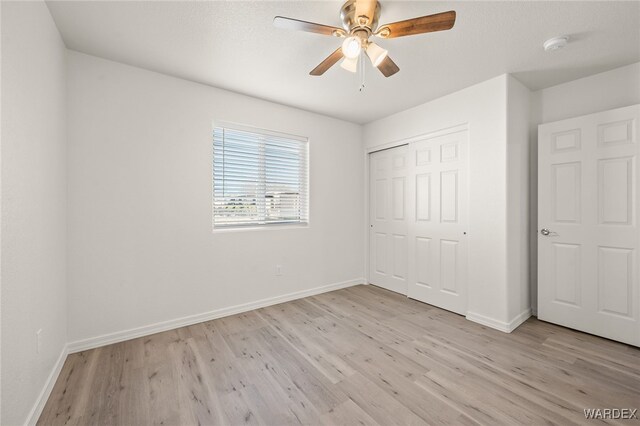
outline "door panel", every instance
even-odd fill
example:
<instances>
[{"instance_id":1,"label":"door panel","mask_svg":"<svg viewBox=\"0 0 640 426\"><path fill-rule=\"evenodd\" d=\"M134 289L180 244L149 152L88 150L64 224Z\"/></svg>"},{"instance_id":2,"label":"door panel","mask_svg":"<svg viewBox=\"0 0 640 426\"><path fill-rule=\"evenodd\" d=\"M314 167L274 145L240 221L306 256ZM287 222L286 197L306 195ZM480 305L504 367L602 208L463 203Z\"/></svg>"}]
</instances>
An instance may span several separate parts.
<instances>
[{"instance_id":1,"label":"door panel","mask_svg":"<svg viewBox=\"0 0 640 426\"><path fill-rule=\"evenodd\" d=\"M432 246L432 239L425 237L416 237L415 247L416 251L415 255L416 259L415 264L416 272L416 284L430 288L431 288L434 281L432 274L434 270L431 244Z\"/></svg>"},{"instance_id":2,"label":"door panel","mask_svg":"<svg viewBox=\"0 0 640 426\"><path fill-rule=\"evenodd\" d=\"M458 242L449 240L441 240L440 254L441 262L440 268L441 272L441 285L442 291L457 294L457 284L456 282L458 278L457 267L457 252Z\"/></svg>"},{"instance_id":3,"label":"door panel","mask_svg":"<svg viewBox=\"0 0 640 426\"><path fill-rule=\"evenodd\" d=\"M405 177L403 176L392 178L393 185L392 190L393 202L392 206L393 214L393 219L399 221L403 221L405 218Z\"/></svg>"},{"instance_id":4,"label":"door panel","mask_svg":"<svg viewBox=\"0 0 640 426\"><path fill-rule=\"evenodd\" d=\"M407 276L406 270L407 264L407 246L406 235L399 235L393 234L393 254L394 260L393 277L401 280L405 281Z\"/></svg>"},{"instance_id":5,"label":"door panel","mask_svg":"<svg viewBox=\"0 0 640 426\"><path fill-rule=\"evenodd\" d=\"M554 164L552 167L552 182L551 187L553 192L552 207L554 222L575 223L580 223L581 199L581 164L578 162L568 162L570 163Z\"/></svg>"},{"instance_id":6,"label":"door panel","mask_svg":"<svg viewBox=\"0 0 640 426\"><path fill-rule=\"evenodd\" d=\"M387 179L377 179L375 182L375 190L374 205L376 206L375 211L375 218L379 220L386 220L387 198Z\"/></svg>"},{"instance_id":7,"label":"door panel","mask_svg":"<svg viewBox=\"0 0 640 426\"><path fill-rule=\"evenodd\" d=\"M598 311L618 315L632 319L633 312L631 303L632 299L633 288L631 279L632 273L632 268L633 250L607 247L598 247Z\"/></svg>"},{"instance_id":8,"label":"door panel","mask_svg":"<svg viewBox=\"0 0 640 426\"><path fill-rule=\"evenodd\" d=\"M441 184L440 191L440 197L441 215L440 213L441 222L457 223L458 184L457 179L457 170L450 170L445 172L441 172L440 180Z\"/></svg>"},{"instance_id":9,"label":"door panel","mask_svg":"<svg viewBox=\"0 0 640 426\"><path fill-rule=\"evenodd\" d=\"M538 233L538 314L541 319L609 338L640 346L640 288L638 270L640 234L638 230L637 202L640 196L636 166L638 153L637 126L640 119L640 105L624 108L543 125L539 127L538 180L539 231L544 228L550 232Z\"/></svg>"},{"instance_id":10,"label":"door panel","mask_svg":"<svg viewBox=\"0 0 640 426\"><path fill-rule=\"evenodd\" d=\"M375 274L376 273L384 275L387 273L386 263L387 259L387 235L380 233L375 233L374 239L375 255L375 261L373 265Z\"/></svg>"},{"instance_id":11,"label":"door panel","mask_svg":"<svg viewBox=\"0 0 640 426\"><path fill-rule=\"evenodd\" d=\"M622 157L624 158L607 159L598 161L598 197L599 223L603 225L631 225L633 200L632 201L634 183L632 177L632 171L633 157Z\"/></svg>"},{"instance_id":12,"label":"door panel","mask_svg":"<svg viewBox=\"0 0 640 426\"><path fill-rule=\"evenodd\" d=\"M407 147L403 146L370 154L370 206L374 207L370 213L370 261L369 282L387 289L407 295L407 263L408 253L407 230Z\"/></svg>"},{"instance_id":13,"label":"door panel","mask_svg":"<svg viewBox=\"0 0 640 426\"><path fill-rule=\"evenodd\" d=\"M423 173L416 175L416 221L431 221L431 173Z\"/></svg>"},{"instance_id":14,"label":"door panel","mask_svg":"<svg viewBox=\"0 0 640 426\"><path fill-rule=\"evenodd\" d=\"M581 257L580 255L581 245L571 244L553 243L554 262L553 269L553 284L555 288L555 296L554 301L571 305L578 307L581 305L580 298L580 285Z\"/></svg>"},{"instance_id":15,"label":"door panel","mask_svg":"<svg viewBox=\"0 0 640 426\"><path fill-rule=\"evenodd\" d=\"M410 165L407 193L408 197L409 270L408 293L409 297L462 314L466 314L467 246L466 239L467 209L467 130L413 142L409 146Z\"/></svg>"}]
</instances>

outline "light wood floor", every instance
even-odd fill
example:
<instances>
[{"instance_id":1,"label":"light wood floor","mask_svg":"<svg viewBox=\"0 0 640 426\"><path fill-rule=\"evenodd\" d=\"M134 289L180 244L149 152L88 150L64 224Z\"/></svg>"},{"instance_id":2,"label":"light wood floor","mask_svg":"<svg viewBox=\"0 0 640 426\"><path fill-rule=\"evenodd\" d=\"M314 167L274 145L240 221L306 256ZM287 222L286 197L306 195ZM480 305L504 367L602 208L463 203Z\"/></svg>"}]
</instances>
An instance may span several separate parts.
<instances>
[{"instance_id":1,"label":"light wood floor","mask_svg":"<svg viewBox=\"0 0 640 426\"><path fill-rule=\"evenodd\" d=\"M583 408L640 408L640 349L530 319L510 335L492 330L448 312L372 286L357 286L79 353L69 356L38 424L75 424L135 425L256 424L281 425L293 424L379 425L404 424L598 424L584 419ZM637 420L621 424L639 424Z\"/></svg>"}]
</instances>

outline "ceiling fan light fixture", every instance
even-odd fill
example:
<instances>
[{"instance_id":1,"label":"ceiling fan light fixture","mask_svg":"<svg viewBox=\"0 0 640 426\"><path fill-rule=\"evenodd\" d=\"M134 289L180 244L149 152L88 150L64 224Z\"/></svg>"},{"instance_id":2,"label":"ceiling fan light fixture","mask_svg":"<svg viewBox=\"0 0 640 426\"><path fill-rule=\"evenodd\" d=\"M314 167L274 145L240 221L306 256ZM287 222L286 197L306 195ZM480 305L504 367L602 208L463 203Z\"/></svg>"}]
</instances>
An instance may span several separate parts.
<instances>
[{"instance_id":1,"label":"ceiling fan light fixture","mask_svg":"<svg viewBox=\"0 0 640 426\"><path fill-rule=\"evenodd\" d=\"M345 57L343 61L341 62L340 67L350 72L355 73L357 72L358 64L358 59L357 57L351 58Z\"/></svg>"},{"instance_id":2,"label":"ceiling fan light fixture","mask_svg":"<svg viewBox=\"0 0 640 426\"><path fill-rule=\"evenodd\" d=\"M375 43L370 42L366 49L366 53L375 67L378 67L383 60L388 56L388 50L384 49Z\"/></svg>"},{"instance_id":3,"label":"ceiling fan light fixture","mask_svg":"<svg viewBox=\"0 0 640 426\"><path fill-rule=\"evenodd\" d=\"M370 38L374 36L386 39L396 38L449 30L453 28L456 20L456 14L454 10L378 25L381 12L380 0L346 0L340 10L340 20L343 28L280 16L276 16L273 22L276 27L344 38L340 46L308 73L314 76L321 76L330 68L340 62L341 67L352 72L362 71L363 77L365 67L357 62L364 50L374 66L386 77L390 77L401 70L390 57L385 49L371 43Z\"/></svg>"},{"instance_id":4,"label":"ceiling fan light fixture","mask_svg":"<svg viewBox=\"0 0 640 426\"><path fill-rule=\"evenodd\" d=\"M342 45L342 49L343 55L347 58L352 59L358 57L361 51L362 43L359 37L351 36L352 37L347 37L344 41Z\"/></svg>"}]
</instances>

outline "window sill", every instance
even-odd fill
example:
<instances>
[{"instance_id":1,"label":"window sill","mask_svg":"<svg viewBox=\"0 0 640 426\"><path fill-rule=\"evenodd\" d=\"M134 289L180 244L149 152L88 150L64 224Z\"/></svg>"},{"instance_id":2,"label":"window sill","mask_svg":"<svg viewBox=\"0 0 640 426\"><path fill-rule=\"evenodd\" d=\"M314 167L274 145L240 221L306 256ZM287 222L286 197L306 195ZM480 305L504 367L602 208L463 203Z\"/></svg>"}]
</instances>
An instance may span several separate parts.
<instances>
[{"instance_id":1,"label":"window sill","mask_svg":"<svg viewBox=\"0 0 640 426\"><path fill-rule=\"evenodd\" d=\"M235 227L212 228L212 234L224 233L243 232L270 231L279 231L293 229L306 229L310 228L309 224L278 224L257 226Z\"/></svg>"}]
</instances>

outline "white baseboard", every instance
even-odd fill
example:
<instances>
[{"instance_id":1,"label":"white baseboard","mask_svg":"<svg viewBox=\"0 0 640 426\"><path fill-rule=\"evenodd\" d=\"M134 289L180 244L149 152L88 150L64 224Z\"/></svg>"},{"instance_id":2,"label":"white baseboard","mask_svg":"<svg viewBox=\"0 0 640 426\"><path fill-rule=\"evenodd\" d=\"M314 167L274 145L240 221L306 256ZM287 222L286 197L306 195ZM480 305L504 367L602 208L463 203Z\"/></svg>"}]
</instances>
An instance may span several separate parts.
<instances>
[{"instance_id":1,"label":"white baseboard","mask_svg":"<svg viewBox=\"0 0 640 426\"><path fill-rule=\"evenodd\" d=\"M523 311L510 321L508 326L510 330L509 332L511 332L515 330L516 329L529 318L532 316L532 312L531 308L528 308Z\"/></svg>"},{"instance_id":2,"label":"white baseboard","mask_svg":"<svg viewBox=\"0 0 640 426\"><path fill-rule=\"evenodd\" d=\"M31 426L36 424L51 393L61 371L68 354L68 345L65 345L62 350L46 382L28 416L25 422L25 426Z\"/></svg>"},{"instance_id":3,"label":"white baseboard","mask_svg":"<svg viewBox=\"0 0 640 426\"><path fill-rule=\"evenodd\" d=\"M365 283L364 278L358 278L353 280L345 281L273 297L203 313L157 323L122 331L107 334L91 338L76 341L68 343L68 353L74 353L132 339L190 325L269 306L306 297Z\"/></svg>"},{"instance_id":4,"label":"white baseboard","mask_svg":"<svg viewBox=\"0 0 640 426\"><path fill-rule=\"evenodd\" d=\"M509 322L500 321L483 315L471 312L467 312L466 318L469 320L486 326L506 333L510 333L513 331L530 317L532 313L530 307L519 314Z\"/></svg>"}]
</instances>

